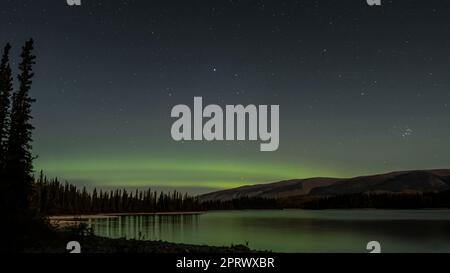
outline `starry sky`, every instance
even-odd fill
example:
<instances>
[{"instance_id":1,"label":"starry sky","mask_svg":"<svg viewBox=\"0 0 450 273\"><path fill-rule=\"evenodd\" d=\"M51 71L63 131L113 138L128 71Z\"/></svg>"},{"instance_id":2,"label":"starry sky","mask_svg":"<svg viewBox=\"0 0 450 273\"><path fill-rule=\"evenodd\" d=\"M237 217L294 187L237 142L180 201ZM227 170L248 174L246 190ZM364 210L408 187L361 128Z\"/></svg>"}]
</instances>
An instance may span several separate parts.
<instances>
[{"instance_id":1,"label":"starry sky","mask_svg":"<svg viewBox=\"0 0 450 273\"><path fill-rule=\"evenodd\" d=\"M174 188L197 193L249 184L318 176L344 177L410 169L449 168L450 161L450 2L445 0L382 1L382 7L369 7L364 0L274 0L270 1L256 0L83 0L80 7L69 7L64 0L1 0L0 5L0 42L13 44L14 66L18 63L19 47L30 37L35 38L38 61L32 95L38 100L34 106L34 137L35 171L43 170L50 177L58 177L80 186ZM193 96L202 96L205 104L280 104L280 148L275 152L259 152L259 142L174 142L169 131L175 119L169 118L172 107L178 104L193 105Z\"/></svg>"}]
</instances>

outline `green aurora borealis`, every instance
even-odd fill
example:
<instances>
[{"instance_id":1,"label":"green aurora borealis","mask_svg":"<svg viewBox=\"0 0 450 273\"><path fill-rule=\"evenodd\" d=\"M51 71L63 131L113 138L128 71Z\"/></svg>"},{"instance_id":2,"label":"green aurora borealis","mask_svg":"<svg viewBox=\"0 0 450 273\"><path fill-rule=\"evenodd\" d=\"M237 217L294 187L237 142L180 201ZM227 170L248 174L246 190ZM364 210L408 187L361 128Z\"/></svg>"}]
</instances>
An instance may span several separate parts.
<instances>
[{"instance_id":1,"label":"green aurora borealis","mask_svg":"<svg viewBox=\"0 0 450 273\"><path fill-rule=\"evenodd\" d=\"M139 160L123 162L119 160L99 160L94 159L73 162L54 162L47 164L41 164L42 168L57 176L72 178L76 180L84 175L89 181L97 182L102 185L115 186L130 186L141 187L151 185L161 185L176 187L184 187L187 185L194 187L207 187L226 188L239 186L246 183L253 183L275 181L281 179L288 179L296 177L305 177L319 175L319 171L309 170L288 166L284 164L276 165L253 164L246 162L224 163L197 161L184 162L162 161L151 161Z\"/></svg>"}]
</instances>

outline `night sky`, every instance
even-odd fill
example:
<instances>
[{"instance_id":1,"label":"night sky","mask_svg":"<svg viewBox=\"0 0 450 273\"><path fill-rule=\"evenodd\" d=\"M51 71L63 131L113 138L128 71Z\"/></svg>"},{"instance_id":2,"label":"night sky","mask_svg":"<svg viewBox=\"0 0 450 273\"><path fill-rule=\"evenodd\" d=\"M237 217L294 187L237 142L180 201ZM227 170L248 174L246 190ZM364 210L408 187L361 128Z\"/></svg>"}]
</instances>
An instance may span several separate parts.
<instances>
[{"instance_id":1,"label":"night sky","mask_svg":"<svg viewBox=\"0 0 450 273\"><path fill-rule=\"evenodd\" d=\"M64 0L0 0L0 45L12 42L15 65L22 43L32 36L35 40L38 60L32 94L37 100L33 110L35 130L34 137L35 171L43 169L49 177L58 177L80 186L176 188L193 192L287 179L320 176L344 177L410 169L449 168L450 163L450 4L448 0L406 1L382 1L382 7L369 7L364 0L341 1L283 0L264 1L164 0L82 0L81 7L69 7ZM169 131L175 120L169 117L172 107L178 104L193 105L193 96L202 96L205 104L280 104L280 148L275 152L259 152L259 142L240 141L228 142L174 142Z\"/></svg>"}]
</instances>

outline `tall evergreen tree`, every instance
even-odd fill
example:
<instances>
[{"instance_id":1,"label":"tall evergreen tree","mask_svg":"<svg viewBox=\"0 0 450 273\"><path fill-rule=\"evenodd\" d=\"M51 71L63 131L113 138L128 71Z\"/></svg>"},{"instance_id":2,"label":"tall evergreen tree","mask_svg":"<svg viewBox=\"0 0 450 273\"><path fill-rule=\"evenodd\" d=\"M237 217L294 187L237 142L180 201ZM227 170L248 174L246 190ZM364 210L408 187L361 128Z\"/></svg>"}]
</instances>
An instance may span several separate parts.
<instances>
[{"instance_id":1,"label":"tall evergreen tree","mask_svg":"<svg viewBox=\"0 0 450 273\"><path fill-rule=\"evenodd\" d=\"M34 128L32 124L31 107L34 100L30 95L30 91L34 74L32 70L36 58L33 54L33 40L31 39L25 43L22 49L21 60L19 67L20 72L18 77L19 83L19 90L14 94L12 103L10 127L7 148L6 161L7 179L11 184L10 197L9 201L14 210L25 211L29 208L33 181L33 177L32 172L33 168L32 163L33 158L32 153L32 132Z\"/></svg>"},{"instance_id":2,"label":"tall evergreen tree","mask_svg":"<svg viewBox=\"0 0 450 273\"><path fill-rule=\"evenodd\" d=\"M11 47L9 43L4 47L4 50L0 65L0 177L1 177L5 168L6 143L7 141L9 125L9 119L10 97L12 93L13 89L13 82L12 73L9 61L9 54Z\"/></svg>"}]
</instances>

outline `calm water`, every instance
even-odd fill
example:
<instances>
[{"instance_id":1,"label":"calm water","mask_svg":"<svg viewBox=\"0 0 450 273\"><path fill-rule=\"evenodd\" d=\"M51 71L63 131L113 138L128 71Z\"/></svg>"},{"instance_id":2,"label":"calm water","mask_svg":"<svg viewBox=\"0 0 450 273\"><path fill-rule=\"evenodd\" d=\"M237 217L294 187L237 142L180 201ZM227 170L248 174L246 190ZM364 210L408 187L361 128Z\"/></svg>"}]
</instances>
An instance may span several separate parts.
<instances>
[{"instance_id":1,"label":"calm water","mask_svg":"<svg viewBox=\"0 0 450 273\"><path fill-rule=\"evenodd\" d=\"M219 246L228 246L232 244L248 244L250 248L278 252L367 252L366 248L367 242L375 240L381 243L383 252L450 252L450 210L337 210L315 211L293 210L266 210L262 211L238 211L210 212L199 215L122 216L118 218L102 219L91 219L90 223L97 235L115 238L123 237L146 240L160 240L179 243L212 245Z\"/></svg>"}]
</instances>

